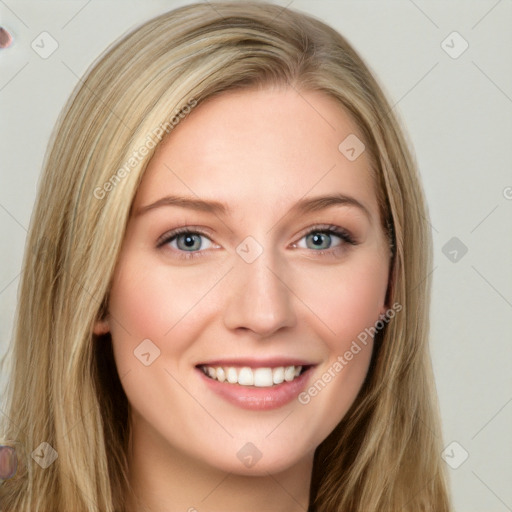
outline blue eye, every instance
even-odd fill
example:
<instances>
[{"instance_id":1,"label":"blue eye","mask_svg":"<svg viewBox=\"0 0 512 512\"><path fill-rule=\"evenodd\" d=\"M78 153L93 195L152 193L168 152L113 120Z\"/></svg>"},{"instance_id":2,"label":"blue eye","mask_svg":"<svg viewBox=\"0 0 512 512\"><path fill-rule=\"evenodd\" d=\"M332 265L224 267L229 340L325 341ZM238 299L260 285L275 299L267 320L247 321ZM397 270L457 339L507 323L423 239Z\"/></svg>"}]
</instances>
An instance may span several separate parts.
<instances>
[{"instance_id":1,"label":"blue eye","mask_svg":"<svg viewBox=\"0 0 512 512\"><path fill-rule=\"evenodd\" d=\"M174 232L167 236L159 245L164 246L162 245L169 244L175 250L187 252L195 252L210 248L212 244L211 240L204 235L191 231L183 231L181 232Z\"/></svg>"},{"instance_id":2,"label":"blue eye","mask_svg":"<svg viewBox=\"0 0 512 512\"><path fill-rule=\"evenodd\" d=\"M190 228L179 228L167 233L161 237L157 244L158 249L166 247L173 252L175 257L188 259L206 255L206 250L212 248L220 248L205 234ZM344 229L337 226L317 226L312 229L301 238L293 247L312 250L319 255L330 253L334 254L339 249L346 244L355 245L357 244L349 232Z\"/></svg>"},{"instance_id":3,"label":"blue eye","mask_svg":"<svg viewBox=\"0 0 512 512\"><path fill-rule=\"evenodd\" d=\"M202 245L202 239L201 235L195 234L189 233L191 234L182 234L178 235L175 239L177 248L181 250L190 251L196 251L201 249Z\"/></svg>"},{"instance_id":4,"label":"blue eye","mask_svg":"<svg viewBox=\"0 0 512 512\"><path fill-rule=\"evenodd\" d=\"M314 229L307 234L297 243L297 247L320 251L327 250L340 246L344 243L348 243L354 245L355 243L351 236L345 231L338 228L331 228L325 229Z\"/></svg>"},{"instance_id":5,"label":"blue eye","mask_svg":"<svg viewBox=\"0 0 512 512\"><path fill-rule=\"evenodd\" d=\"M320 249L322 250L330 248L333 242L331 235L326 233L317 232L309 234L305 237L306 241L306 246L311 249Z\"/></svg>"}]
</instances>

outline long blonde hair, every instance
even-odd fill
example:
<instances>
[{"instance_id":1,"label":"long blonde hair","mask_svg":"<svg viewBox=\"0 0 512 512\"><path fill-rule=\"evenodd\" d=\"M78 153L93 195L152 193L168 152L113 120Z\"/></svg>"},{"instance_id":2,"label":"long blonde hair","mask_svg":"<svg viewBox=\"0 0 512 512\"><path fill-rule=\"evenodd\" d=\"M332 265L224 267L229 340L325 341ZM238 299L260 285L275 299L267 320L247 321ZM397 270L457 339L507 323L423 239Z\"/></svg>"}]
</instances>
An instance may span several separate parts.
<instances>
[{"instance_id":1,"label":"long blonde hair","mask_svg":"<svg viewBox=\"0 0 512 512\"><path fill-rule=\"evenodd\" d=\"M192 106L230 89L285 84L298 90L320 90L338 100L360 125L371 160L383 225L394 245L387 304L399 303L404 309L377 335L369 374L352 408L315 453L310 502L316 512L447 512L451 510L441 452L442 448L438 409L428 348L431 250L428 214L416 167L391 107L365 64L342 36L322 22L307 15L264 2L202 2L171 11L142 24L113 45L90 68L61 113L49 147L26 246L15 326L6 415L1 417L0 444L16 441L21 464L16 475L0 485L0 508L3 512L98 511L123 511L129 491L126 451L129 432L129 405L116 370L109 334L98 338L92 331L95 320L105 314L111 281L137 187L158 142L150 138ZM45 441L58 453L58 459L44 470L30 454Z\"/></svg>"}]
</instances>

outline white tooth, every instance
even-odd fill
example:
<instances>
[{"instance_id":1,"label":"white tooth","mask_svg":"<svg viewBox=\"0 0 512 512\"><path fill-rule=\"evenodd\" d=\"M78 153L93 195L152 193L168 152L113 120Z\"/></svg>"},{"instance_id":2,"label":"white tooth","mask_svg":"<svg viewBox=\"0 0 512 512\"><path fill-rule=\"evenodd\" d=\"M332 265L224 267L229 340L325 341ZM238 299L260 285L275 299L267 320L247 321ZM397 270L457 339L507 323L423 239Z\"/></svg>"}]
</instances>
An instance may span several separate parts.
<instances>
[{"instance_id":1,"label":"white tooth","mask_svg":"<svg viewBox=\"0 0 512 512\"><path fill-rule=\"evenodd\" d=\"M295 377L298 377L299 376L301 371L302 371L302 366L296 366L295 369Z\"/></svg>"},{"instance_id":2,"label":"white tooth","mask_svg":"<svg viewBox=\"0 0 512 512\"><path fill-rule=\"evenodd\" d=\"M273 376L271 368L259 368L253 371L254 375L254 386L263 387L267 387L272 386L273 382Z\"/></svg>"},{"instance_id":3,"label":"white tooth","mask_svg":"<svg viewBox=\"0 0 512 512\"><path fill-rule=\"evenodd\" d=\"M254 383L254 377L252 369L248 367L242 367L239 371L238 380L238 384L246 386L252 386Z\"/></svg>"},{"instance_id":4,"label":"white tooth","mask_svg":"<svg viewBox=\"0 0 512 512\"><path fill-rule=\"evenodd\" d=\"M214 368L210 367L208 367L207 370L209 377L213 378L214 380L216 377L216 372Z\"/></svg>"},{"instance_id":5,"label":"white tooth","mask_svg":"<svg viewBox=\"0 0 512 512\"><path fill-rule=\"evenodd\" d=\"M273 383L275 384L279 384L283 382L284 380L284 367L278 367L273 369Z\"/></svg>"},{"instance_id":6,"label":"white tooth","mask_svg":"<svg viewBox=\"0 0 512 512\"><path fill-rule=\"evenodd\" d=\"M236 368L230 367L228 369L227 367L227 372L226 377L228 382L232 384L234 384L238 382L238 377Z\"/></svg>"},{"instance_id":7,"label":"white tooth","mask_svg":"<svg viewBox=\"0 0 512 512\"><path fill-rule=\"evenodd\" d=\"M226 376L223 368L221 367L217 367L219 368L216 368L217 379L219 382L223 382L226 380Z\"/></svg>"},{"instance_id":8,"label":"white tooth","mask_svg":"<svg viewBox=\"0 0 512 512\"><path fill-rule=\"evenodd\" d=\"M285 368L284 375L284 379L288 382L290 382L294 380L295 374L295 367L293 366L289 366Z\"/></svg>"}]
</instances>

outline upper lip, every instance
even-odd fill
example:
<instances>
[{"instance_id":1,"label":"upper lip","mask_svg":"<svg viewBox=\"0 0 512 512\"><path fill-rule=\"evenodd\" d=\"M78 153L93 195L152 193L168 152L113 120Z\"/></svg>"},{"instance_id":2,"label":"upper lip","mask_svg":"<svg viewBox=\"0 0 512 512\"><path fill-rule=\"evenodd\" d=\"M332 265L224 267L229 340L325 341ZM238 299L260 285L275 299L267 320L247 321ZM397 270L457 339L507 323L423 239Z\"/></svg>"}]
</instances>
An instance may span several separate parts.
<instances>
[{"instance_id":1,"label":"upper lip","mask_svg":"<svg viewBox=\"0 0 512 512\"><path fill-rule=\"evenodd\" d=\"M227 359L218 359L202 362L196 365L197 366L226 367L242 367L259 368L268 367L273 368L277 367L298 366L312 366L316 363L314 363L305 359L285 357L274 357L272 358L267 358L263 359L251 358Z\"/></svg>"}]
</instances>

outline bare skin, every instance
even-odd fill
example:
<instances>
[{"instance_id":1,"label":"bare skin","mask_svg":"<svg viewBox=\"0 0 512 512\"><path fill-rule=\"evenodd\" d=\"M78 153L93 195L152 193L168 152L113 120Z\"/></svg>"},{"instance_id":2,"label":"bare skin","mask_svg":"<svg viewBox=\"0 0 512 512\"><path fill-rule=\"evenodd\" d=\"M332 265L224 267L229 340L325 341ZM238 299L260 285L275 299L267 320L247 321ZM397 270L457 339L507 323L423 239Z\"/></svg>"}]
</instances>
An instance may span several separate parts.
<instances>
[{"instance_id":1,"label":"bare skin","mask_svg":"<svg viewBox=\"0 0 512 512\"><path fill-rule=\"evenodd\" d=\"M95 325L96 333L111 331L117 368L131 407L130 479L141 503L130 503L130 511L173 512L250 512L254 511L301 512L307 509L314 451L342 419L356 397L366 375L372 351L372 339L337 372L333 365L364 329L375 324L387 308L385 303L390 253L381 225L374 185L365 152L351 162L337 148L349 134L360 134L356 125L335 100L319 92L298 92L285 88L229 92L198 106L176 127L151 160L137 192L112 287L108 317ZM295 398L273 409L251 410L240 407L214 392L198 364L219 359L261 359L298 357L310 364L304 389L309 399L306 403ZM143 340L151 340L145 351L158 355L148 367L133 355ZM308 394L308 389L328 372L332 377L322 390ZM197 201L221 202L226 208L212 210ZM328 196L332 198L300 209L298 204ZM253 459L260 456L256 463L246 463L243 447ZM173 198L147 207L169 196Z\"/></svg>"}]
</instances>

